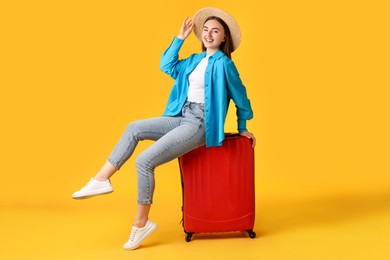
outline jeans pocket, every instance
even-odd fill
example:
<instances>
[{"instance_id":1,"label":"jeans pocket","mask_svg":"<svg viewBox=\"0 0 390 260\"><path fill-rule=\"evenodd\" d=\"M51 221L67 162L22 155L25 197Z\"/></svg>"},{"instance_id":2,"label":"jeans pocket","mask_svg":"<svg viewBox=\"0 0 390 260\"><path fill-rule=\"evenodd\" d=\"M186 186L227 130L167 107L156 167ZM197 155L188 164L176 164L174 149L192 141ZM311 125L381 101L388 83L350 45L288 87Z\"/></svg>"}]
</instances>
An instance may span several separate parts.
<instances>
[{"instance_id":1,"label":"jeans pocket","mask_svg":"<svg viewBox=\"0 0 390 260\"><path fill-rule=\"evenodd\" d=\"M196 104L192 104L192 106L190 108L191 112L195 117L199 119L203 119L204 117L204 109L202 105Z\"/></svg>"},{"instance_id":2,"label":"jeans pocket","mask_svg":"<svg viewBox=\"0 0 390 260\"><path fill-rule=\"evenodd\" d=\"M186 112L188 107L188 103L184 103L186 104L182 107L182 112L181 110L183 116Z\"/></svg>"}]
</instances>

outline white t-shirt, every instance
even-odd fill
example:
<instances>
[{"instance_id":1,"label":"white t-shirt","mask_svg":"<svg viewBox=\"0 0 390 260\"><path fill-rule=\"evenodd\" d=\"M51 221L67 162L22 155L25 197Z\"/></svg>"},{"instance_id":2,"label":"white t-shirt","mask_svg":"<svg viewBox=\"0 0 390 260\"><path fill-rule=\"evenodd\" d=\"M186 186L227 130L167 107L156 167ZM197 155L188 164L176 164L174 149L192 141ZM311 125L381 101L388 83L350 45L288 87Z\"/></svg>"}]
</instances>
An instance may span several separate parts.
<instances>
[{"instance_id":1,"label":"white t-shirt","mask_svg":"<svg viewBox=\"0 0 390 260\"><path fill-rule=\"evenodd\" d=\"M188 96L187 100L191 102L200 103L204 103L204 76L206 68L208 64L208 58L211 56L205 56L200 62L197 66L191 73L189 76L189 85Z\"/></svg>"}]
</instances>

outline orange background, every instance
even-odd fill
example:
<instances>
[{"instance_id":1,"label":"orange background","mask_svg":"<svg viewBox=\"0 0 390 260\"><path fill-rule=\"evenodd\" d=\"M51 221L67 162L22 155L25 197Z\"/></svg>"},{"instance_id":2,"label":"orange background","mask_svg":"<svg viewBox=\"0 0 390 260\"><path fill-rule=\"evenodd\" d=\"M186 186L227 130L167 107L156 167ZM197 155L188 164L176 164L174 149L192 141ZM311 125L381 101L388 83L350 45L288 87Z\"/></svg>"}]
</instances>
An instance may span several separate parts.
<instances>
[{"instance_id":1,"label":"orange background","mask_svg":"<svg viewBox=\"0 0 390 260\"><path fill-rule=\"evenodd\" d=\"M34 243L51 240L38 229L29 230L33 224L50 226L54 233L56 219L68 219L63 214L73 214L71 225L81 228L66 234L70 237L90 222L116 221L118 229L130 226L134 214L136 195L134 158L151 143L143 142L122 170L112 178L115 194L92 201L74 202L70 195L87 182L103 164L130 121L161 115L163 111L173 80L159 70L159 58L178 31L183 19L205 6L219 7L232 14L242 29L242 44L232 55L252 103L256 117L248 123L248 128L257 138L256 156L257 230L264 233L266 242L268 231L291 224L299 229L300 225L314 220L322 228L321 222L331 219L339 225L365 213L390 212L389 119L389 7L386 1L225 1L220 0L183 2L178 0L156 1L38 1L8 1L0 4L0 86L2 186L0 190L1 224L5 235L0 241L9 250L1 250L6 259L18 258L19 239L24 233L16 227L26 229ZM164 225L167 233L180 231L171 231L165 221L173 219L175 224L180 221L181 192L177 160L156 169L157 185L152 217ZM388 255L381 243L388 240L390 228L390 223L381 215L366 222L366 232L379 233L375 245L365 240L360 242L372 249L355 254L361 256L374 252L379 260ZM181 52L181 58L200 51L200 42L191 34ZM284 257L267 247L269 251L252 249L260 255L267 251L266 259L295 259L294 256ZM101 249L103 237L91 227L90 233L83 241L92 236L94 245ZM236 131L234 110L230 112L225 131ZM314 252L303 249L296 259L317 259ZM322 232L308 229L307 233L289 234L307 238ZM122 236L112 246L118 251L127 238ZM344 256L351 255L341 246L332 250ZM108 217L99 210L115 206ZM19 226L23 218L30 219L31 225ZM292 251L294 241L283 245ZM311 246L321 251L323 243ZM375 228L369 226L373 222L381 224ZM30 256L38 253L32 249ZM88 214L84 218L76 214ZM247 249L243 243L242 253ZM78 249L70 247L67 252ZM165 240L166 246L173 244Z\"/></svg>"}]
</instances>

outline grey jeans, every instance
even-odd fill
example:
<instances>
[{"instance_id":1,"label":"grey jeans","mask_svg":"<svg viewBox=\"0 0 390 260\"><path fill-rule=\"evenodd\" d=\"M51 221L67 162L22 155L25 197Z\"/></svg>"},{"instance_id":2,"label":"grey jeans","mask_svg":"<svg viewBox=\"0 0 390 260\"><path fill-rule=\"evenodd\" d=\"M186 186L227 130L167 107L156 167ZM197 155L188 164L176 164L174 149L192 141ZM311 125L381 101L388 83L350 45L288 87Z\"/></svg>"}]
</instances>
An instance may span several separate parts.
<instances>
[{"instance_id":1,"label":"grey jeans","mask_svg":"<svg viewBox=\"0 0 390 260\"><path fill-rule=\"evenodd\" d=\"M108 160L118 171L124 163L128 160L133 153L139 141L144 140L152 140L156 141L136 158L136 166L138 177L138 204L152 204L155 183L154 176L154 169L158 166L170 161L204 144L205 142L204 115L204 109L203 104L186 102L182 110L182 116L172 117L166 116L131 122L125 132L111 154Z\"/></svg>"}]
</instances>

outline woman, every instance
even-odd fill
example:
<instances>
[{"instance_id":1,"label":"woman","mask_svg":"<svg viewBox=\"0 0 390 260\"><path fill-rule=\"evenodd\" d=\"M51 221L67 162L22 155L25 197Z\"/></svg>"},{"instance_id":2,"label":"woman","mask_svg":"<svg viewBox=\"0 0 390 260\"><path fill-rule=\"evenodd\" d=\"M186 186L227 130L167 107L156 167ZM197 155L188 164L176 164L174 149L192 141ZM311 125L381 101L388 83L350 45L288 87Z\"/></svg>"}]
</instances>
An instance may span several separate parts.
<instances>
[{"instance_id":1,"label":"woman","mask_svg":"<svg viewBox=\"0 0 390 260\"><path fill-rule=\"evenodd\" d=\"M193 20L186 18L183 22L179 33L162 56L160 66L163 71L175 79L175 83L170 94L166 109L162 117L136 121L130 124L106 163L91 181L80 190L73 194L73 198L78 199L109 193L113 190L109 179L131 156L138 142L142 140L152 140L156 141L136 158L136 166L138 177L138 207L131 233L129 239L124 245L125 249L136 249L158 226L148 218L154 191L154 169L158 166L170 161L204 144L208 147L213 146L220 146L224 138L224 123L230 99L234 101L237 108L238 130L240 134L252 139L255 147L255 138L246 128L246 121L253 117L251 106L244 87L234 64L230 58L231 53L238 47L240 40L240 33L239 28L232 17L223 11L215 8L204 8L197 12ZM178 55L180 48L193 29L196 35L202 43L202 53L192 55L186 59L179 60Z\"/></svg>"}]
</instances>

